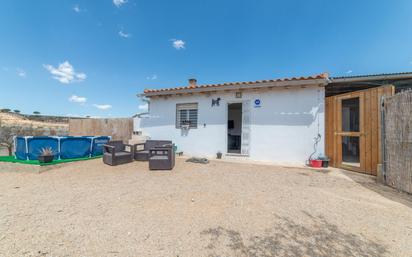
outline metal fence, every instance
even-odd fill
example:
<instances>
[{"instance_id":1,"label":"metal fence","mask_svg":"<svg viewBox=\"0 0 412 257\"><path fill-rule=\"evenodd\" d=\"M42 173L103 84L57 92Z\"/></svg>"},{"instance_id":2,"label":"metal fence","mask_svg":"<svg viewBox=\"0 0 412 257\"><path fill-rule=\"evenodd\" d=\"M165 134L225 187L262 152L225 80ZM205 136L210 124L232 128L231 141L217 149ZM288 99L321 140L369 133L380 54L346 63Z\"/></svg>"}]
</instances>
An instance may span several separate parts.
<instances>
[{"instance_id":1,"label":"metal fence","mask_svg":"<svg viewBox=\"0 0 412 257\"><path fill-rule=\"evenodd\" d=\"M383 99L384 108L382 108L383 121L384 123L382 127L383 141L382 139L384 160L383 167L383 173L386 184L397 189L405 192L412 193L412 91L408 90Z\"/></svg>"}]
</instances>

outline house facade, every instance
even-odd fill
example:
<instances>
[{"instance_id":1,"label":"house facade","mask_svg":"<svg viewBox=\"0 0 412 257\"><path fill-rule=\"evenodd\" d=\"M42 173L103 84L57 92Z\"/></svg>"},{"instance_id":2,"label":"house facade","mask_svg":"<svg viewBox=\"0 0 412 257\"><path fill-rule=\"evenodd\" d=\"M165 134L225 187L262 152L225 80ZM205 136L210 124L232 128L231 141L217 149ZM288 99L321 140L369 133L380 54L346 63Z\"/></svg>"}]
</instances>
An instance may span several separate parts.
<instances>
[{"instance_id":1,"label":"house facade","mask_svg":"<svg viewBox=\"0 0 412 257\"><path fill-rule=\"evenodd\" d=\"M189 86L156 90L145 90L143 96L149 100L149 114L140 120L140 125L145 134L153 139L159 139L172 140L177 146L179 150L190 156L215 157L218 151L225 155L240 156L255 160L285 163L305 163L311 154L315 157L324 154L325 122L325 87L329 81L327 74L321 74L316 76L271 80L205 85L197 85L195 80L189 80Z\"/></svg>"},{"instance_id":2,"label":"house facade","mask_svg":"<svg viewBox=\"0 0 412 257\"><path fill-rule=\"evenodd\" d=\"M402 91L412 89L412 72L405 72L338 77L330 77L326 74L305 77L207 85L197 85L195 80L191 80L187 86L174 88L147 90L142 95L149 103L149 113L145 114L140 121L140 128L144 134L154 139L165 139L172 140L184 154L195 156L215 157L217 152L227 155L240 156L255 160L283 163L304 163L311 155L315 158L324 154L329 157L331 166L373 175L377 175L380 166L384 161L382 155L382 146L385 142L381 124L382 99Z\"/></svg>"}]
</instances>

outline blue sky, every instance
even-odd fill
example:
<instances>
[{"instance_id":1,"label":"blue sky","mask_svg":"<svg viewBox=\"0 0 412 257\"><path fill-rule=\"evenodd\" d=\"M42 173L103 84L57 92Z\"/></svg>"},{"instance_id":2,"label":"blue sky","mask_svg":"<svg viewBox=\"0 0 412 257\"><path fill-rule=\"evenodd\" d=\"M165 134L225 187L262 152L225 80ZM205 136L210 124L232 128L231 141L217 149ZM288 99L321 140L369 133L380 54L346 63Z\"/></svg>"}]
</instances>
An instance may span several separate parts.
<instances>
[{"instance_id":1,"label":"blue sky","mask_svg":"<svg viewBox=\"0 0 412 257\"><path fill-rule=\"evenodd\" d=\"M240 0L187 0L183 1L151 0L96 0L85 1L59 0L2 0L0 11L0 107L20 110L25 113L39 111L44 114L110 117L126 117L138 112L140 103L136 95L146 88L159 88L186 85L188 78L195 77L200 84L236 81L244 81L306 75L328 72L333 76L391 72L412 71L412 1L406 0L388 1L346 1L314 0L310 1Z\"/></svg>"}]
</instances>

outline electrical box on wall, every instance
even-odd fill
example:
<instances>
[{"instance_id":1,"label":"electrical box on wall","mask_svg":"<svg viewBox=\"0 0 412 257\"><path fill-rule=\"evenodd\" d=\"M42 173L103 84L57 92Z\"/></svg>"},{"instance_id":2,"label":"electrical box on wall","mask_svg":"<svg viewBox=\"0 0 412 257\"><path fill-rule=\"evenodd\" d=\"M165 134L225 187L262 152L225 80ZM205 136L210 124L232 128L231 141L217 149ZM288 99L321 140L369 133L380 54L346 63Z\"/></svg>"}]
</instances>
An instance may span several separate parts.
<instances>
[{"instance_id":1,"label":"electrical box on wall","mask_svg":"<svg viewBox=\"0 0 412 257\"><path fill-rule=\"evenodd\" d=\"M236 98L242 98L242 92L236 92L235 95Z\"/></svg>"}]
</instances>

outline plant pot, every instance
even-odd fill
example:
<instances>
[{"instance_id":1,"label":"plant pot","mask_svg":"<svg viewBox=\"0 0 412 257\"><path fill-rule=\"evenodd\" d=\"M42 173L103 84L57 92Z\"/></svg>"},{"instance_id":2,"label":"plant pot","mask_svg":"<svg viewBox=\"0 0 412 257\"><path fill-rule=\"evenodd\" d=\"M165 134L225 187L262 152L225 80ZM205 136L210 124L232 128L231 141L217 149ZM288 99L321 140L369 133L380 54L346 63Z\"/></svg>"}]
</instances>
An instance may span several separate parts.
<instances>
[{"instance_id":1,"label":"plant pot","mask_svg":"<svg viewBox=\"0 0 412 257\"><path fill-rule=\"evenodd\" d=\"M310 166L316 168L321 168L322 166L322 162L324 161L320 160L310 160Z\"/></svg>"},{"instance_id":2,"label":"plant pot","mask_svg":"<svg viewBox=\"0 0 412 257\"><path fill-rule=\"evenodd\" d=\"M220 152L216 154L217 158L217 159L221 159L222 157L222 152L221 154Z\"/></svg>"},{"instance_id":3,"label":"plant pot","mask_svg":"<svg viewBox=\"0 0 412 257\"><path fill-rule=\"evenodd\" d=\"M329 158L325 156L324 157L320 157L317 159L322 161L322 167L324 168L328 168L329 164Z\"/></svg>"},{"instance_id":4,"label":"plant pot","mask_svg":"<svg viewBox=\"0 0 412 257\"><path fill-rule=\"evenodd\" d=\"M49 155L45 156L40 155L38 158L39 162L42 163L49 163L53 161L54 157L53 155Z\"/></svg>"},{"instance_id":5,"label":"plant pot","mask_svg":"<svg viewBox=\"0 0 412 257\"><path fill-rule=\"evenodd\" d=\"M328 168L329 164L329 160L323 160L322 163L322 167L324 168Z\"/></svg>"}]
</instances>

